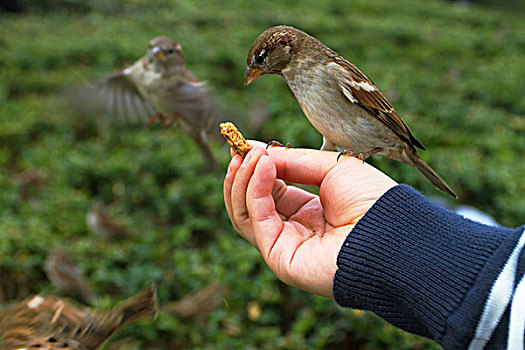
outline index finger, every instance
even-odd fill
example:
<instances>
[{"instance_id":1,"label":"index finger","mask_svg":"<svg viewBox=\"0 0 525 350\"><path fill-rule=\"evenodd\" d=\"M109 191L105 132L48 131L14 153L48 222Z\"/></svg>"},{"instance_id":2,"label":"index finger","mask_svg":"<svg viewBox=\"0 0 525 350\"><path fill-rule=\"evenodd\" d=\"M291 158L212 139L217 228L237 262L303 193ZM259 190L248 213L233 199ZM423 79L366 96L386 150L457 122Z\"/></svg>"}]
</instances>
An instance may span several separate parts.
<instances>
[{"instance_id":1,"label":"index finger","mask_svg":"<svg viewBox=\"0 0 525 350\"><path fill-rule=\"evenodd\" d=\"M368 166L354 157L342 157L337 161L338 152L323 151L308 149L299 149L280 147L272 147L268 149L269 155L276 165L278 178L290 182L306 185L310 185L319 187L328 173L336 166L340 166L347 162L352 162L351 165L356 166Z\"/></svg>"}]
</instances>

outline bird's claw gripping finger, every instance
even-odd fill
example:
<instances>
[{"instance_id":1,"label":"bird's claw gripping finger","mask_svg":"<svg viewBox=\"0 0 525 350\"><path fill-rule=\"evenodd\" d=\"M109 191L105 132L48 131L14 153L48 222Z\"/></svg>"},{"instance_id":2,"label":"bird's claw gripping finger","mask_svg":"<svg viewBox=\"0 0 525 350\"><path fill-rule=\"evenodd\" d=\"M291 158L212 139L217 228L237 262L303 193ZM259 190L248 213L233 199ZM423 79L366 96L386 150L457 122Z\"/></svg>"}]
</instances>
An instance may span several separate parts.
<instances>
[{"instance_id":1,"label":"bird's claw gripping finger","mask_svg":"<svg viewBox=\"0 0 525 350\"><path fill-rule=\"evenodd\" d=\"M292 148L291 147L290 143L286 143L286 145L284 145L278 141L274 140L267 143L266 149L270 148L271 147L286 147L286 149Z\"/></svg>"},{"instance_id":2,"label":"bird's claw gripping finger","mask_svg":"<svg viewBox=\"0 0 525 350\"><path fill-rule=\"evenodd\" d=\"M381 151L383 149L378 147L366 152L360 153L359 153L349 150L345 150L339 153L337 157L337 162L341 156L352 156L357 158L363 162L369 157Z\"/></svg>"}]
</instances>

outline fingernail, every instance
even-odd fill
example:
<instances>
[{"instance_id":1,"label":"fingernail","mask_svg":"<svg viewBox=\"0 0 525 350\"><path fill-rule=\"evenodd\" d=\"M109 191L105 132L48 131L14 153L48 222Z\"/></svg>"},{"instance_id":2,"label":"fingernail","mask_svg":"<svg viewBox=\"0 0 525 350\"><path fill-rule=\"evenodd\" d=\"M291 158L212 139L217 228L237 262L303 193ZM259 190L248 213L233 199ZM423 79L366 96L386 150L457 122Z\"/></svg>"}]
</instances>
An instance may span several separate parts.
<instances>
[{"instance_id":1,"label":"fingernail","mask_svg":"<svg viewBox=\"0 0 525 350\"><path fill-rule=\"evenodd\" d=\"M231 173L232 173L234 168L237 168L242 165L243 161L243 159L241 156L237 155L235 155L230 162L228 167L227 174L227 175Z\"/></svg>"},{"instance_id":2,"label":"fingernail","mask_svg":"<svg viewBox=\"0 0 525 350\"><path fill-rule=\"evenodd\" d=\"M244 160L242 165L244 166L248 164L249 164L250 160L252 159L253 151L252 149L249 153L248 151L248 153L244 159Z\"/></svg>"}]
</instances>

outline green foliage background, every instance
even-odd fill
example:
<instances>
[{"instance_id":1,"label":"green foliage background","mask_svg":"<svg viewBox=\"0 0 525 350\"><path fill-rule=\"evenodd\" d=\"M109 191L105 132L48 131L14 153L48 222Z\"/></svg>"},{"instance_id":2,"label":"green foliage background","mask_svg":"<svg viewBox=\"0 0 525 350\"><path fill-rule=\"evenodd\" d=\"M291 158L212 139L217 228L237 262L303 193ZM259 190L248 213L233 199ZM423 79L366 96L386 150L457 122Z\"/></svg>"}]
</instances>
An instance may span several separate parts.
<instances>
[{"instance_id":1,"label":"green foliage background","mask_svg":"<svg viewBox=\"0 0 525 350\"><path fill-rule=\"evenodd\" d=\"M0 14L0 289L6 300L19 299L32 292L58 292L43 273L43 261L49 248L61 245L77 260L98 297L95 304L104 308L134 293L153 280L158 284L161 302L173 301L213 280L220 280L228 287L224 306L203 319L187 321L162 313L155 322L131 326L115 335L114 340L133 336L136 349L215 348L278 349L328 348L367 349L438 349L435 343L397 330L371 314L338 308L334 302L284 286L272 275L257 252L233 232L222 203L222 175L203 174L205 167L193 143L178 130L144 129L140 127L115 128L109 124L83 120L65 104L63 91L77 82L97 79L132 62L144 53L150 37L168 34L182 45L187 65L199 78L207 81L222 106L236 116L248 115L256 100L266 103L271 117L263 127L245 136L266 141L277 139L297 147L320 148L322 139L305 118L282 78L275 76L263 77L247 88L242 86L247 50L256 36L271 25L288 23L309 32L361 68L377 83L428 150L421 155L458 192L461 203L474 205L495 217L503 225L516 226L524 223L525 203L525 98L525 22L522 15L434 1L399 0L275 1L249 3L245 1L159 1L131 0L117 2L87 1L52 2L22 14ZM95 237L86 230L84 217L93 200L103 201L136 235L131 239L116 243ZM410 184L428 195L439 195L416 170L390 160L374 158L371 162L398 181ZM262 308L261 318L252 322L247 316L247 303L256 301ZM226 170L229 156L222 142L215 143L214 151ZM39 179L34 185L21 185L20 175L24 171Z\"/></svg>"}]
</instances>

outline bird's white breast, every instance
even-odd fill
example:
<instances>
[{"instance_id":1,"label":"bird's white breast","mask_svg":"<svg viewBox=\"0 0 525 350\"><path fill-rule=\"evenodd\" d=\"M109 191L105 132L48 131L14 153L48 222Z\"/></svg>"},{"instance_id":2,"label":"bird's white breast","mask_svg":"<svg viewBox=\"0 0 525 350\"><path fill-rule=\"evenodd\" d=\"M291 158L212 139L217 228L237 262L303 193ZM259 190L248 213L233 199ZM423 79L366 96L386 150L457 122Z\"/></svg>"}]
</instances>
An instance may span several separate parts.
<instances>
[{"instance_id":1,"label":"bird's white breast","mask_svg":"<svg viewBox=\"0 0 525 350\"><path fill-rule=\"evenodd\" d=\"M305 69L297 69L293 76L284 71L283 74L288 84L298 101L304 113L315 128L329 141L341 149L346 149L358 152L365 152L377 147L387 147L395 141L395 135L389 131L378 133L379 129L385 131L386 126L357 104L357 100L348 98L344 93L336 77L330 70L325 67L316 66Z\"/></svg>"},{"instance_id":2,"label":"bird's white breast","mask_svg":"<svg viewBox=\"0 0 525 350\"><path fill-rule=\"evenodd\" d=\"M164 76L161 71L153 69L151 67L144 69L138 66L144 63L140 61L123 72L126 73L135 81L135 84L140 93L156 110L167 115L174 112L169 109L169 102L176 87L180 85L180 74L175 74L168 76Z\"/></svg>"}]
</instances>

